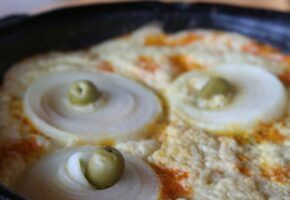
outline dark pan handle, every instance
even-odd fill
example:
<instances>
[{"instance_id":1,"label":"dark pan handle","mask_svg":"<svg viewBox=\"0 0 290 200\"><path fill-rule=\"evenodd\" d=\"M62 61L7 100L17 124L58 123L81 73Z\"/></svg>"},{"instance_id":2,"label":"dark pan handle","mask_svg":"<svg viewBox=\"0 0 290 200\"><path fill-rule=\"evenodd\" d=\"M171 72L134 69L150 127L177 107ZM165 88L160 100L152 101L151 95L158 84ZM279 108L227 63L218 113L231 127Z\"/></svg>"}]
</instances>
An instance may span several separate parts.
<instances>
[{"instance_id":1,"label":"dark pan handle","mask_svg":"<svg viewBox=\"0 0 290 200\"><path fill-rule=\"evenodd\" d=\"M0 19L0 28L4 27L5 26L13 25L22 21L29 17L29 15L24 14L21 14L17 15L13 15L5 17Z\"/></svg>"},{"instance_id":2,"label":"dark pan handle","mask_svg":"<svg viewBox=\"0 0 290 200\"><path fill-rule=\"evenodd\" d=\"M25 199L17 195L4 186L4 185L0 183L0 200L25 200Z\"/></svg>"}]
</instances>

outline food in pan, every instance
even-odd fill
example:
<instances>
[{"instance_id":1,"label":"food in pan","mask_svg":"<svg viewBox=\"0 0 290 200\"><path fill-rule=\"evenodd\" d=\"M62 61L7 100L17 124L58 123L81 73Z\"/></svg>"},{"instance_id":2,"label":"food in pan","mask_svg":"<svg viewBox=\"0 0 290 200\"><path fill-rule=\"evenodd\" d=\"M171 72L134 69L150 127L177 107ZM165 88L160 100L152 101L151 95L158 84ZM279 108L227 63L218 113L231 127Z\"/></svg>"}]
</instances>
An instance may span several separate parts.
<instances>
[{"instance_id":1,"label":"food in pan","mask_svg":"<svg viewBox=\"0 0 290 200\"><path fill-rule=\"evenodd\" d=\"M188 30L172 34L165 34L159 26L146 26L127 35L106 41L86 50L68 53L54 52L29 58L14 65L6 73L0 93L1 106L0 178L1 182L16 192L29 199L121 199L137 199L141 200L156 199L202 199L258 199L288 199L290 195L290 132L289 113L290 57L274 48L238 34L212 30Z\"/></svg>"}]
</instances>

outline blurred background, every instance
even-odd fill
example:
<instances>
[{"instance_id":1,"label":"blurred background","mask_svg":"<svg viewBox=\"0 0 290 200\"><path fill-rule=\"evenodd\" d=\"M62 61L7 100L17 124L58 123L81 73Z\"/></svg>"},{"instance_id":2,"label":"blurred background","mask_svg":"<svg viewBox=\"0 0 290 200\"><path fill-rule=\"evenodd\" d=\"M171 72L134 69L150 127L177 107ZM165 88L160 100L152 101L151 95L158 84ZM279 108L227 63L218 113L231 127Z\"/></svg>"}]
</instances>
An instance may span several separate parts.
<instances>
[{"instance_id":1,"label":"blurred background","mask_svg":"<svg viewBox=\"0 0 290 200\"><path fill-rule=\"evenodd\" d=\"M37 13L41 12L60 7L75 6L84 4L97 3L117 2L121 2L125 0L0 0L0 18L11 14L20 13ZM167 0L163 0L163 2L210 2L228 4L233 5L237 5L245 7L263 8L266 9L277 10L285 12L290 11L290 0L183 0L177 1ZM134 1L130 0L128 1Z\"/></svg>"}]
</instances>

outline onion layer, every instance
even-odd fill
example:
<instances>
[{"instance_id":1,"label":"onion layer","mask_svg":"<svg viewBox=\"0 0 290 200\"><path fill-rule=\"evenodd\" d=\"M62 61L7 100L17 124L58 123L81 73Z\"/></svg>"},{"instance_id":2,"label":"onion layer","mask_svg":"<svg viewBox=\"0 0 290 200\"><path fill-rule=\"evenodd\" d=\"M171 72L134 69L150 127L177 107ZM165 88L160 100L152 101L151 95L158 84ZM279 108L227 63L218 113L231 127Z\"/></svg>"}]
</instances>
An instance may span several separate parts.
<instances>
[{"instance_id":1,"label":"onion layer","mask_svg":"<svg viewBox=\"0 0 290 200\"><path fill-rule=\"evenodd\" d=\"M113 186L107 189L101 190L95 189L86 179L82 170L81 162L86 162L96 149L98 147L88 146L83 147L71 148L54 153L39 161L32 168L20 182L18 186L18 192L28 199L35 200L87 200L113 200L117 199L122 200L155 200L158 198L159 192L158 180L153 170L143 161L135 157L124 154L125 162L125 169L121 179Z\"/></svg>"},{"instance_id":2,"label":"onion layer","mask_svg":"<svg viewBox=\"0 0 290 200\"><path fill-rule=\"evenodd\" d=\"M146 132L146 127L153 123L161 113L161 104L155 94L141 85L133 81L117 75L99 73L72 72L68 73L62 73L54 74L42 77L31 85L26 92L24 101L25 111L30 120L45 134L67 145L71 145L79 140L86 142L97 142L103 139L113 139L117 140L136 139L142 138ZM70 84L77 80L90 80L103 94L103 98L87 106L75 106L70 104L67 98L67 94Z\"/></svg>"},{"instance_id":3,"label":"onion layer","mask_svg":"<svg viewBox=\"0 0 290 200\"><path fill-rule=\"evenodd\" d=\"M193 125L206 130L215 132L224 131L244 131L252 129L261 122L267 123L276 120L285 114L287 103L287 96L284 88L281 82L271 73L259 67L244 65L223 65L221 66L214 67L206 71L193 71L185 74L178 78L167 92L171 105L176 112L179 115ZM217 109L205 109L199 108L192 103L192 96L182 92L182 89L192 82L203 82L213 76L224 78L232 84L236 90L235 95L229 103L221 108Z\"/></svg>"}]
</instances>

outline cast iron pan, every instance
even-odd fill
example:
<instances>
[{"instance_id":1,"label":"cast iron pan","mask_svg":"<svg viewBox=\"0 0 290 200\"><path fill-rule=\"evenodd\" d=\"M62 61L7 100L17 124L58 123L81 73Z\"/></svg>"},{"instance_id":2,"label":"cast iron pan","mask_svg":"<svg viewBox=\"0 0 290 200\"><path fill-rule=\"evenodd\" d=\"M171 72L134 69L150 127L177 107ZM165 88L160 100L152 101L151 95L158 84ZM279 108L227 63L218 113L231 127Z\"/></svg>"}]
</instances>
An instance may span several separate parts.
<instances>
[{"instance_id":1,"label":"cast iron pan","mask_svg":"<svg viewBox=\"0 0 290 200\"><path fill-rule=\"evenodd\" d=\"M127 33L141 26L151 22L160 22L167 32L173 32L184 29L195 28L206 28L232 31L244 34L254 38L260 41L268 43L281 49L285 52L290 52L290 14L261 10L240 8L238 7L199 3L195 4L186 4L178 3L168 4L148 1L146 2L107 4L77 7L57 10L35 16L19 15L11 16L0 20L0 80L2 80L5 71L14 63L26 57L47 52L56 50L67 51L90 47L92 45L121 34ZM16 200L21 199L4 187L0 185L0 200Z\"/></svg>"}]
</instances>

